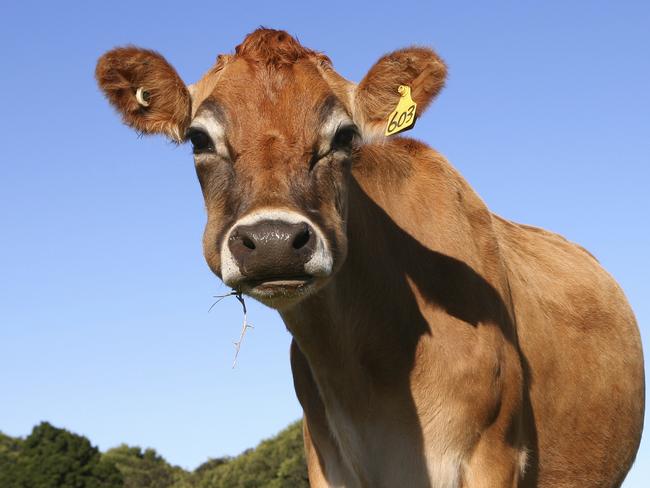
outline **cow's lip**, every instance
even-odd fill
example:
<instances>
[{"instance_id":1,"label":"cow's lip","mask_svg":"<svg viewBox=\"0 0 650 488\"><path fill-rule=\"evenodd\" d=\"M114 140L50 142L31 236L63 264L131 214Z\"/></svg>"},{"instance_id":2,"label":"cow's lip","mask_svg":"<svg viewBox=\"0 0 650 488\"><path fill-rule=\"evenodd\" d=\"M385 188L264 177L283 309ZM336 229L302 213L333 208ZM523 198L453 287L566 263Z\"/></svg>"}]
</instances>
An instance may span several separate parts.
<instances>
[{"instance_id":1,"label":"cow's lip","mask_svg":"<svg viewBox=\"0 0 650 488\"><path fill-rule=\"evenodd\" d=\"M268 306L277 309L283 309L292 306L305 297L308 296L318 289L319 285L322 281L319 277L312 275L294 275L290 276L276 276L243 280L237 285L236 289L245 294L258 300Z\"/></svg>"},{"instance_id":2,"label":"cow's lip","mask_svg":"<svg viewBox=\"0 0 650 488\"><path fill-rule=\"evenodd\" d=\"M275 289L282 290L299 289L309 284L314 280L314 276L305 274L304 275L284 276L276 276L244 280L241 284L245 288L254 289L262 291L271 291Z\"/></svg>"}]
</instances>

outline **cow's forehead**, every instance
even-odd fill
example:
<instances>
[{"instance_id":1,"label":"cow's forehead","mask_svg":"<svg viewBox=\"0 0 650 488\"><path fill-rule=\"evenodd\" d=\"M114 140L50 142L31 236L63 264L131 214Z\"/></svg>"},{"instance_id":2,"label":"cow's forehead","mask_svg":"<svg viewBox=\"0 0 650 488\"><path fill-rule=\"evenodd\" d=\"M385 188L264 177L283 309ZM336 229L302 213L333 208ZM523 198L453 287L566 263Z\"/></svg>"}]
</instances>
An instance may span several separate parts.
<instances>
[{"instance_id":1,"label":"cow's forehead","mask_svg":"<svg viewBox=\"0 0 650 488\"><path fill-rule=\"evenodd\" d=\"M300 139L308 138L326 121L328 113L344 107L316 66L308 60L301 60L293 64L275 65L250 61L246 59L233 59L218 71L207 75L215 78L209 82L212 91L202 93L203 100L196 93L193 101L196 105L195 115L204 113L206 106L212 107L217 106L223 116L221 122L225 122L231 132L251 134L272 127L276 130L290 134Z\"/></svg>"},{"instance_id":2,"label":"cow's forehead","mask_svg":"<svg viewBox=\"0 0 650 488\"><path fill-rule=\"evenodd\" d=\"M323 54L305 47L285 32L266 29L258 29L246 37L232 55L219 55L215 65L196 83L190 87L192 98L192 117L199 111L202 102L210 97L224 99L224 104L233 107L259 107L265 103L277 103L276 109L285 109L292 106L298 109L298 115L304 110L312 110L333 91L345 106L351 107L350 98L354 85L334 71L330 59ZM291 120L300 119L293 116Z\"/></svg>"}]
</instances>

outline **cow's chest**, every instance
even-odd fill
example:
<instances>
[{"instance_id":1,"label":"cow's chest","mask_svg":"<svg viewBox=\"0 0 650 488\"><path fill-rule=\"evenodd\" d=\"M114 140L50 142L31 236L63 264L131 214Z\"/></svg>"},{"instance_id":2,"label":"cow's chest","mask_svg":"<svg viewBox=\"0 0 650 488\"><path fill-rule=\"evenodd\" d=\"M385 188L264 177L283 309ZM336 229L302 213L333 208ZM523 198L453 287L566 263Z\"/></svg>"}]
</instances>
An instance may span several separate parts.
<instances>
[{"instance_id":1,"label":"cow's chest","mask_svg":"<svg viewBox=\"0 0 650 488\"><path fill-rule=\"evenodd\" d=\"M437 363L441 356L427 355L435 359L414 369L407 381L382 388L369 387L360 380L363 376L348 372L351 386L323 382L321 390L329 429L338 447L340 461L334 459L325 464L348 474L346 487L393 487L400 486L436 488L455 488L461 485L464 469L480 432L498 405L498 397L493 383L495 361L492 353L474 354L474 362L454 363L448 361Z\"/></svg>"},{"instance_id":2,"label":"cow's chest","mask_svg":"<svg viewBox=\"0 0 650 488\"><path fill-rule=\"evenodd\" d=\"M388 401L378 401L362 418L349 412L340 405L329 404L327 408L327 417L330 431L336 441L339 451L338 459L326 460L327 469L331 471L328 478L345 480L345 488L359 488L363 487L386 488L399 486L441 488L457 488L460 484L466 442L457 435L458 412L440 410L437 420L429 421L427 426L423 428L414 406L401 405Z\"/></svg>"}]
</instances>

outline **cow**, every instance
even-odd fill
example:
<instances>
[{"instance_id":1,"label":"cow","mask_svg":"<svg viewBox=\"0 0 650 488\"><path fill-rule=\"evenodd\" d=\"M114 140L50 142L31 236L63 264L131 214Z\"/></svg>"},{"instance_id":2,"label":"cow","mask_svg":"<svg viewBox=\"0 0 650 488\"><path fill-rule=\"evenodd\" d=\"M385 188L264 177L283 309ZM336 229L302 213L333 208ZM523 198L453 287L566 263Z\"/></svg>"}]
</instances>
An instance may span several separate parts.
<instances>
[{"instance_id":1,"label":"cow","mask_svg":"<svg viewBox=\"0 0 650 488\"><path fill-rule=\"evenodd\" d=\"M190 142L207 211L203 248L207 264L226 285L277 310L292 335L290 359L296 393L304 412L303 434L311 487L425 487L448 488L554 487L620 487L636 455L642 430L645 392L642 346L635 318L620 287L587 250L552 232L506 220L494 214L443 156L420 141L398 135L387 135L403 96L412 103L402 122L420 117L445 84L446 65L431 48L410 47L382 56L357 85L339 75L325 54L306 48L284 31L261 28L248 35L232 54L222 55L198 82L187 87L174 69L159 53L131 46L115 48L100 57L95 72L100 88L128 125L143 134L163 134L176 143Z\"/></svg>"}]
</instances>

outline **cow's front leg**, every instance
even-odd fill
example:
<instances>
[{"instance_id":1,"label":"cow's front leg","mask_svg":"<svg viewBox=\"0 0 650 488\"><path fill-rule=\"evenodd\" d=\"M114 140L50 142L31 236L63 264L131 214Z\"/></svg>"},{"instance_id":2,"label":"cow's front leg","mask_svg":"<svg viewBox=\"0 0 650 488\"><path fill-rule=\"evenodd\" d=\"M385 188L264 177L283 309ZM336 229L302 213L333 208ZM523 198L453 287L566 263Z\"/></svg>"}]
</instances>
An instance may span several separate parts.
<instances>
[{"instance_id":1,"label":"cow's front leg","mask_svg":"<svg viewBox=\"0 0 650 488\"><path fill-rule=\"evenodd\" d=\"M522 373L516 362L512 360L514 367L503 364L500 368L502 384L498 406L498 412L492 422L485 426L475 442L470 454L465 460L461 488L523 488L523 481L527 463L527 454L533 427L527 421L524 397L522 393Z\"/></svg>"},{"instance_id":2,"label":"cow's front leg","mask_svg":"<svg viewBox=\"0 0 650 488\"><path fill-rule=\"evenodd\" d=\"M312 441L307 419L303 417L303 433L306 461L310 486L312 488L331 488L332 485L329 483L325 475L323 463Z\"/></svg>"},{"instance_id":3,"label":"cow's front leg","mask_svg":"<svg viewBox=\"0 0 650 488\"><path fill-rule=\"evenodd\" d=\"M324 407L307 361L295 342L291 343L291 363L295 389L304 412L303 421L303 434L308 474L311 488L345 488L359 485L351 481L351 477L344 466L337 447L329 430Z\"/></svg>"},{"instance_id":4,"label":"cow's front leg","mask_svg":"<svg viewBox=\"0 0 650 488\"><path fill-rule=\"evenodd\" d=\"M525 470L527 453L526 449L522 447L516 447L505 441L499 432L489 431L482 435L465 468L463 478L462 488L514 488L519 487Z\"/></svg>"}]
</instances>

